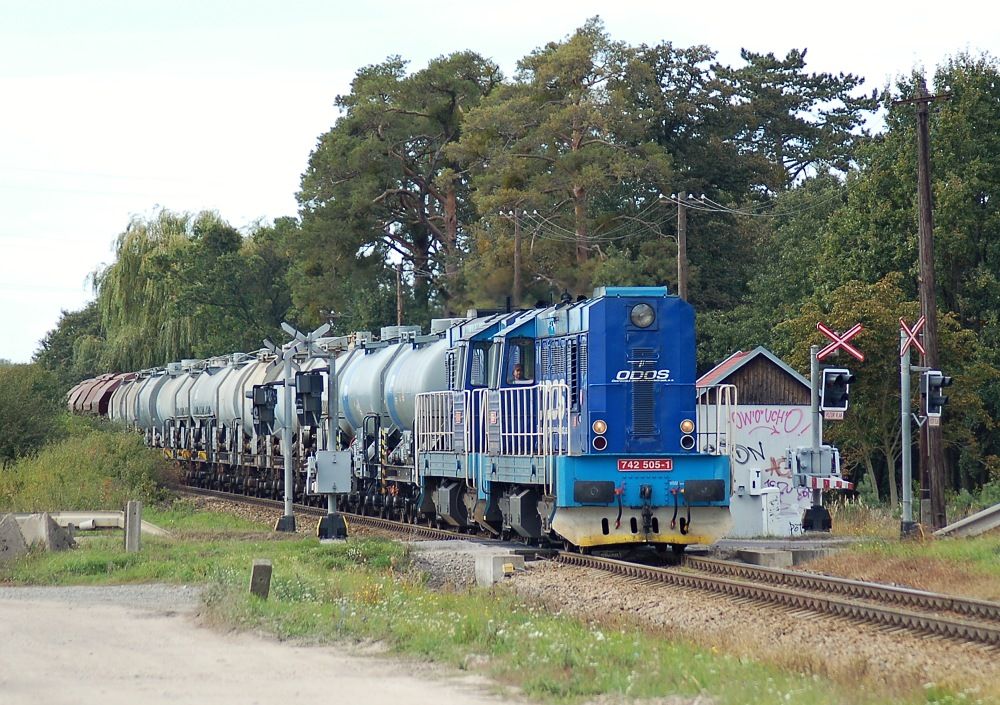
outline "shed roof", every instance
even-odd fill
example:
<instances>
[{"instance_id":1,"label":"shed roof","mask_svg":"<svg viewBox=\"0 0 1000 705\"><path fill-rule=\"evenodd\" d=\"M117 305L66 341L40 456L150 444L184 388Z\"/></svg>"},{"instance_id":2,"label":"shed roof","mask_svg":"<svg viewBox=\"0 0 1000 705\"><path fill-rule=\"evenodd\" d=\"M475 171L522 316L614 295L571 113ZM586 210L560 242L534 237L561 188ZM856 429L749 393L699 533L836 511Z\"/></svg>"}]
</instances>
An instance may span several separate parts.
<instances>
[{"instance_id":1,"label":"shed roof","mask_svg":"<svg viewBox=\"0 0 1000 705\"><path fill-rule=\"evenodd\" d=\"M808 389L812 387L809 381L763 346L759 346L751 351L738 351L727 358L714 368L697 380L698 387L717 385L722 383L737 371L753 360L762 355L769 360L795 380Z\"/></svg>"}]
</instances>

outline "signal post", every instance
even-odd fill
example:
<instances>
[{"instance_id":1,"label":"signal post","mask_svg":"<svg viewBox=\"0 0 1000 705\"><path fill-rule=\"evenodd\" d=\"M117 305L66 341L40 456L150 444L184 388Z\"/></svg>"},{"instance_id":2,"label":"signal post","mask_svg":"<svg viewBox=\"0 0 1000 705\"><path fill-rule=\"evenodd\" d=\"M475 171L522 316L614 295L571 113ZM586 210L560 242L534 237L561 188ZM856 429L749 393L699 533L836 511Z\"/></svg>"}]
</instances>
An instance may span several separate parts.
<instances>
[{"instance_id":1,"label":"signal post","mask_svg":"<svg viewBox=\"0 0 1000 705\"><path fill-rule=\"evenodd\" d=\"M849 405L849 387L854 377L847 368L820 368L820 361L842 349L860 361L864 361L864 354L848 341L864 328L859 322L843 334L838 333L819 322L816 327L833 341L822 349L815 345L810 347L812 434L812 445L809 451L809 471L811 475L829 475L839 470L839 455L835 449L821 444L821 420L842 420ZM805 512L802 523L804 531L830 531L832 524L828 510L823 505L822 492L824 488L813 486L812 506Z\"/></svg>"},{"instance_id":2,"label":"signal post","mask_svg":"<svg viewBox=\"0 0 1000 705\"><path fill-rule=\"evenodd\" d=\"M926 355L924 344L919 338L927 320L922 315L911 328L904 319L900 318L900 408L901 432L902 500L901 537L905 538L917 532L918 523L913 520L912 473L912 442L911 419L915 419L921 428L925 422L929 427L939 427L944 405L949 401L942 388L952 385L952 378L946 376L939 370L910 365L910 347L916 348L921 355ZM911 413L911 372L919 372L923 416ZM923 473L929 482L931 474ZM926 507L926 513L930 515L930 507Z\"/></svg>"}]
</instances>

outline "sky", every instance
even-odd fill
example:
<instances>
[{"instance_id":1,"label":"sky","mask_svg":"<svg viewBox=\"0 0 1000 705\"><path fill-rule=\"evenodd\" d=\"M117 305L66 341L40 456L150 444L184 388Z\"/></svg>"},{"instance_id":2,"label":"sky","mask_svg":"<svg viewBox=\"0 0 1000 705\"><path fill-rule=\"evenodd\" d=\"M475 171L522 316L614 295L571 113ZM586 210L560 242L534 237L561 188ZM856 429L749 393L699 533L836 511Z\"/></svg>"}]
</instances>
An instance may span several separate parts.
<instances>
[{"instance_id":1,"label":"sky","mask_svg":"<svg viewBox=\"0 0 1000 705\"><path fill-rule=\"evenodd\" d=\"M518 60L546 42L563 39L589 18L599 14L612 38L633 44L709 45L723 63L738 65L741 48L783 55L792 48L807 49L807 69L865 76L867 89L879 88L919 66L929 71L960 52L996 52L1000 39L1000 10L987 3L954 0L946 5L890 2L748 2L678 3L667 0L453 2L342 2L338 0L34 0L0 0L0 359L26 363L63 311L79 310L94 298L90 274L113 261L113 243L134 216L149 217L161 208L182 212L214 210L239 229L297 212L295 194L312 148L338 117L334 98L348 92L356 69L399 54L418 70L434 57L469 48L494 59L510 77Z\"/></svg>"}]
</instances>

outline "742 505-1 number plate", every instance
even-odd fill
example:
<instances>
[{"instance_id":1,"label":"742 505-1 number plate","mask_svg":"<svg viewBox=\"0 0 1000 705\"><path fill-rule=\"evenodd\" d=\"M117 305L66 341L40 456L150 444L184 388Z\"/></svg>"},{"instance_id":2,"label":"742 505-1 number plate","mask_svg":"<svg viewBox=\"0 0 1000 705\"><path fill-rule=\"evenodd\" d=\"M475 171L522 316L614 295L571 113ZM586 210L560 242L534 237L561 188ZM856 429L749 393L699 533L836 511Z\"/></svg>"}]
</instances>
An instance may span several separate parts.
<instances>
[{"instance_id":1,"label":"742 505-1 number plate","mask_svg":"<svg viewBox=\"0 0 1000 705\"><path fill-rule=\"evenodd\" d=\"M673 468L673 462L671 458L655 459L651 459L630 458L628 459L618 459L618 471L671 471Z\"/></svg>"}]
</instances>

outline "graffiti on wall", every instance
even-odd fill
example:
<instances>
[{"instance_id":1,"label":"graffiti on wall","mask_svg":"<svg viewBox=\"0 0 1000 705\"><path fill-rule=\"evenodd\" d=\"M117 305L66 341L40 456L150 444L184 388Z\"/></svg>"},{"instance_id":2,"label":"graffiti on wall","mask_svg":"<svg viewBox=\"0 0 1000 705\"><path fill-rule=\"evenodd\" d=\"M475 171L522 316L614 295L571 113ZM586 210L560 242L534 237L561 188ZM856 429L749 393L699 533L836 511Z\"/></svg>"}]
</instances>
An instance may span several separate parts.
<instances>
[{"instance_id":1,"label":"graffiti on wall","mask_svg":"<svg viewBox=\"0 0 1000 705\"><path fill-rule=\"evenodd\" d=\"M788 449L808 444L811 436L810 406L760 406L737 406L732 413L732 423L734 435L733 461L738 466L761 470L762 486L778 489L777 505L769 507L772 527L777 527L776 533L786 535L801 534L801 521L803 513L811 504L811 491L807 488L795 486L791 469L787 464L786 453Z\"/></svg>"}]
</instances>

